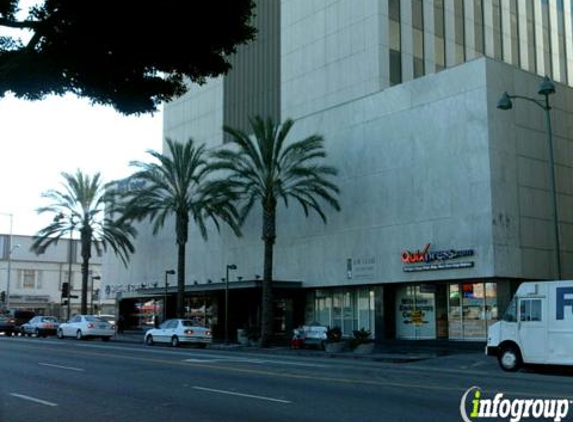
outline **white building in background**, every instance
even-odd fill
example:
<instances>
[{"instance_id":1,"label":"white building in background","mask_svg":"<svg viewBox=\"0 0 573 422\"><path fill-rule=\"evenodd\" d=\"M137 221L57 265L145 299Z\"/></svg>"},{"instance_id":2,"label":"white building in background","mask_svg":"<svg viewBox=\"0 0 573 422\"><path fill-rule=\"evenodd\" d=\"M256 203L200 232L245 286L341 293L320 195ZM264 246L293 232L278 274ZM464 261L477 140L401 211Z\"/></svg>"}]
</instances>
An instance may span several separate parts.
<instances>
[{"instance_id":1,"label":"white building in background","mask_svg":"<svg viewBox=\"0 0 573 422\"><path fill-rule=\"evenodd\" d=\"M62 284L70 281L69 275L71 262L71 286L70 295L78 297L71 298L70 307L71 314L80 313L81 284L82 282L80 244L78 239L71 242L67 239L49 247L44 254L38 255L30 250L34 237L28 236L12 235L12 247L10 247L10 234L0 234L0 290L6 298L3 306L7 305L12 309L27 309L32 310L39 314L56 316L63 319L67 317L67 305L62 297ZM88 280L88 311L93 313L110 314L115 314L115 299L106 298L102 293L101 258L94 252L90 262L90 276ZM8 254L11 249L13 254Z\"/></svg>"},{"instance_id":2,"label":"white building in background","mask_svg":"<svg viewBox=\"0 0 573 422\"><path fill-rule=\"evenodd\" d=\"M191 137L213 149L224 146L223 124L248 130L248 116L258 114L280 120L290 117L296 120L290 139L294 141L318 132L325 137L329 163L339 169L341 213L325 208L330 223L324 226L315 215L307 219L296 204L278 210L274 276L276 283L275 330L288 336L293 325L315 321L342 328L347 335L364 326L377 338L485 340L487 326L499 317L520 281L557 278L556 254L560 255L562 278L573 277L573 29L572 0L259 0L256 21L259 31L257 42L240 49L229 75L215 79L164 106L164 137L184 141ZM211 323L220 336L226 265L235 264L239 268L231 273L230 319L234 327L258 323L263 255L260 214L253 213L246 223L243 238L236 239L229 230L211 231L205 243L191 226L186 267L188 313ZM176 267L176 247L172 221L155 237L144 224L128 269L110 254L104 258L103 278L109 283L127 286L119 296L120 308L133 324L142 324L167 301L167 315L172 310L175 278L165 272ZM515 99L513 111L497 110L497 102L503 92L543 99L536 94L543 74L556 81L556 93L550 96L555 161L551 163L544 110L529 102ZM550 173L554 168L560 251L557 247Z\"/></svg>"}]
</instances>

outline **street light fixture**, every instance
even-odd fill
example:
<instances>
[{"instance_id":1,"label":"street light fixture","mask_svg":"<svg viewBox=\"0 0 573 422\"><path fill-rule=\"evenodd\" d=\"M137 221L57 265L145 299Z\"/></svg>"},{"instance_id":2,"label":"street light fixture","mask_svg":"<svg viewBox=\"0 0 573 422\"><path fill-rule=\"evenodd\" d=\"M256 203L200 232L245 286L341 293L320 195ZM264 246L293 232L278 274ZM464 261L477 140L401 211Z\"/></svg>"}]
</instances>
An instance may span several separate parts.
<instances>
[{"instance_id":1,"label":"street light fixture","mask_svg":"<svg viewBox=\"0 0 573 422\"><path fill-rule=\"evenodd\" d=\"M173 275L176 273L175 270L166 270L165 273L165 289L164 294L163 315L163 320L164 322L167 318L167 300L168 280L168 275Z\"/></svg>"},{"instance_id":2,"label":"street light fixture","mask_svg":"<svg viewBox=\"0 0 573 422\"><path fill-rule=\"evenodd\" d=\"M557 197L555 183L555 168L554 161L553 138L550 113L551 107L549 103L549 95L555 94L555 86L552 80L546 75L542 81L538 90L538 94L544 96L544 100L540 100L518 95L510 95L507 91L503 93L497 104L497 108L504 110L510 110L513 106L512 99L522 99L533 103L545 111L546 121L548 136L549 157L550 171L550 186L552 195L555 238L556 246L556 256L557 278L561 279L562 274L561 270L560 243L560 238L558 222Z\"/></svg>"},{"instance_id":3,"label":"street light fixture","mask_svg":"<svg viewBox=\"0 0 573 422\"><path fill-rule=\"evenodd\" d=\"M231 264L226 266L225 291L225 338L225 344L227 345L229 341L228 340L228 302L229 280L229 270L236 270L237 268L236 264Z\"/></svg>"}]
</instances>

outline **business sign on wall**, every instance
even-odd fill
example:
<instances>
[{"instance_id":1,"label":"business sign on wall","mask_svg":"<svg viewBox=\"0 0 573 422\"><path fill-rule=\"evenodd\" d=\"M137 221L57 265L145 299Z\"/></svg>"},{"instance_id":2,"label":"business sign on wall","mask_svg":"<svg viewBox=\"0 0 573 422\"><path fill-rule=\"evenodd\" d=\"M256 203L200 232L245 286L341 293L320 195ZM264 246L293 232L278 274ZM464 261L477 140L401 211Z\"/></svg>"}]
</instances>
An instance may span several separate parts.
<instances>
[{"instance_id":1,"label":"business sign on wall","mask_svg":"<svg viewBox=\"0 0 573 422\"><path fill-rule=\"evenodd\" d=\"M376 264L374 256L368 256L369 257L349 258L347 260L347 278L360 280L365 279L374 279L375 275Z\"/></svg>"},{"instance_id":2,"label":"business sign on wall","mask_svg":"<svg viewBox=\"0 0 573 422\"><path fill-rule=\"evenodd\" d=\"M402 263L408 264L403 267L403 272L414 272L440 270L452 269L469 268L475 266L473 261L454 261L458 258L474 256L474 249L468 249L454 250L454 249L434 251L430 251L431 244L427 243L423 250L412 251L406 250L402 251L401 256ZM453 261L455 262L446 262L448 261Z\"/></svg>"}]
</instances>

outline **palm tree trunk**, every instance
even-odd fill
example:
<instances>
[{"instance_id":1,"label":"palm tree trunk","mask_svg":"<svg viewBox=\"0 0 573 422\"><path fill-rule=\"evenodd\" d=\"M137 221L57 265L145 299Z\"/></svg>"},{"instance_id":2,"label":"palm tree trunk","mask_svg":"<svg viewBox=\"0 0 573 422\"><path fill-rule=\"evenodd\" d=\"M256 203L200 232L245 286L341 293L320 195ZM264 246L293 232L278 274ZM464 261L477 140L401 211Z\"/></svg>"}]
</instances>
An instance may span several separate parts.
<instances>
[{"instance_id":1,"label":"palm tree trunk","mask_svg":"<svg viewBox=\"0 0 573 422\"><path fill-rule=\"evenodd\" d=\"M185 243L178 243L178 256L177 279L177 318L183 318L185 313L184 303L185 285L185 261L186 247Z\"/></svg>"},{"instance_id":2,"label":"palm tree trunk","mask_svg":"<svg viewBox=\"0 0 573 422\"><path fill-rule=\"evenodd\" d=\"M85 230L81 230L81 245L82 265L81 269L82 275L81 302L81 307L80 312L83 316L87 314L87 293L88 287L89 265L89 261L91 257L91 231Z\"/></svg>"},{"instance_id":3,"label":"palm tree trunk","mask_svg":"<svg viewBox=\"0 0 573 422\"><path fill-rule=\"evenodd\" d=\"M276 237L276 216L275 205L269 209L263 209L263 229L264 251L264 268L262 288L262 314L261 347L269 347L273 329L273 298L272 285L273 263L273 257L274 245Z\"/></svg>"},{"instance_id":4,"label":"palm tree trunk","mask_svg":"<svg viewBox=\"0 0 573 422\"><path fill-rule=\"evenodd\" d=\"M176 219L176 232L178 249L177 284L177 294L176 305L177 317L181 318L184 317L185 312L184 305L185 281L185 266L186 244L188 237L189 216L185 213L177 214Z\"/></svg>"}]
</instances>

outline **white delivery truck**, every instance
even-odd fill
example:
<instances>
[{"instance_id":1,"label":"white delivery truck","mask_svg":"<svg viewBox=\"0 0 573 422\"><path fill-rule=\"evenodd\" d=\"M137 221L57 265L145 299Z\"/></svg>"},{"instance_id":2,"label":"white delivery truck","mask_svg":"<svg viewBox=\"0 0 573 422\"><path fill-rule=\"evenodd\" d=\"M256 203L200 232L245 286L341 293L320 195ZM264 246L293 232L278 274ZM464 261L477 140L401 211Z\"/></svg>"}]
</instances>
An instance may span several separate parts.
<instances>
[{"instance_id":1,"label":"white delivery truck","mask_svg":"<svg viewBox=\"0 0 573 422\"><path fill-rule=\"evenodd\" d=\"M520 285L509 306L504 316L501 320L489 327L486 354L498 357L501 368L506 371L517 371L523 363L540 364L573 365L573 281L542 281L538 282L526 282Z\"/></svg>"}]
</instances>

